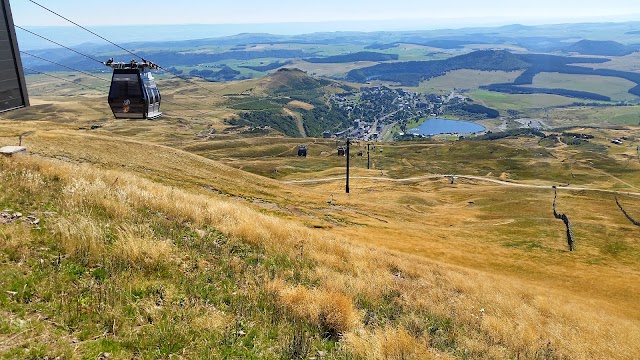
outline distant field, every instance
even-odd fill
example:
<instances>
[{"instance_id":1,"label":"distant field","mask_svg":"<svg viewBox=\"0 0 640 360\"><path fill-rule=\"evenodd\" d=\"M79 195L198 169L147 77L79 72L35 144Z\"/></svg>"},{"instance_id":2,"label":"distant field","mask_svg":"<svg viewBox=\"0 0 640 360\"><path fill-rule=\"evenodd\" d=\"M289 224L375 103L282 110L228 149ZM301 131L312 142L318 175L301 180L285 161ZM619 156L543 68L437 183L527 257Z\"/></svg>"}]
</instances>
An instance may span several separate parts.
<instances>
[{"instance_id":1,"label":"distant field","mask_svg":"<svg viewBox=\"0 0 640 360\"><path fill-rule=\"evenodd\" d=\"M458 70L447 73L446 75L437 77L421 83L419 87L415 88L416 91L428 93L433 92L437 93L441 91L449 92L455 89L464 89L477 90L480 86L501 83L513 82L516 78L522 74L522 71L511 72L497 71Z\"/></svg>"},{"instance_id":2,"label":"distant field","mask_svg":"<svg viewBox=\"0 0 640 360\"><path fill-rule=\"evenodd\" d=\"M553 122L568 125L590 124L595 125L636 125L640 124L640 106L624 106L622 107L608 107L604 108L596 107L576 107L552 109L548 112L549 117Z\"/></svg>"},{"instance_id":3,"label":"distant field","mask_svg":"<svg viewBox=\"0 0 640 360\"><path fill-rule=\"evenodd\" d=\"M484 104L489 107L502 111L511 110L524 111L534 109L539 109L573 104L577 100L557 95L537 94L525 95L513 94L506 94L481 90L470 93L469 96L473 99Z\"/></svg>"},{"instance_id":4,"label":"distant field","mask_svg":"<svg viewBox=\"0 0 640 360\"><path fill-rule=\"evenodd\" d=\"M624 71L632 71L636 72L640 71L640 52L636 52L629 55L620 57L610 57L611 61L600 64L589 64L589 67L596 68L610 69Z\"/></svg>"},{"instance_id":5,"label":"distant field","mask_svg":"<svg viewBox=\"0 0 640 360\"><path fill-rule=\"evenodd\" d=\"M109 90L111 77L111 73L95 74L96 77L103 78L104 81L82 74L73 74L69 72L54 72L47 75L39 74L27 75L26 80L29 96L45 96L53 94L65 96L87 96L98 95L102 93L107 94Z\"/></svg>"},{"instance_id":6,"label":"distant field","mask_svg":"<svg viewBox=\"0 0 640 360\"><path fill-rule=\"evenodd\" d=\"M559 73L540 73L534 77L533 85L525 85L525 87L552 88L560 88L564 89L590 92L610 97L614 101L640 100L639 97L628 93L628 90L636 86L634 82L620 78L600 76L563 74Z\"/></svg>"},{"instance_id":7,"label":"distant field","mask_svg":"<svg viewBox=\"0 0 640 360\"><path fill-rule=\"evenodd\" d=\"M503 49L515 52L526 52L527 49L516 45L502 44L471 44L464 47L465 49L470 51L479 50Z\"/></svg>"},{"instance_id":8,"label":"distant field","mask_svg":"<svg viewBox=\"0 0 640 360\"><path fill-rule=\"evenodd\" d=\"M303 61L295 61L294 63L287 66L287 67L300 69L314 76L339 77L344 77L349 71L372 66L378 64L375 62L361 62L337 64L324 64L318 63L316 64Z\"/></svg>"}]
</instances>

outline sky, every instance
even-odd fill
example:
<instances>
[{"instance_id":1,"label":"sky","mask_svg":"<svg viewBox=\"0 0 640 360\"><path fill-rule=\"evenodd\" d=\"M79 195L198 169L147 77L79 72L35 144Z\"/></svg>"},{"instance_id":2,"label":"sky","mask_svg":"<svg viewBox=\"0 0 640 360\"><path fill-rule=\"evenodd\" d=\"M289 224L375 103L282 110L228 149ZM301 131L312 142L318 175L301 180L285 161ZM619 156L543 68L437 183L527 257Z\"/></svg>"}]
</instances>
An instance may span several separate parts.
<instances>
[{"instance_id":1,"label":"sky","mask_svg":"<svg viewBox=\"0 0 640 360\"><path fill-rule=\"evenodd\" d=\"M537 0L533 1L509 0L457 0L453 1L413 0L322 0L316 1L294 0L236 0L232 1L206 0L158 0L146 1L62 0L33 0L85 26L120 25L179 24L254 24L279 23L341 22L343 28L346 21L367 22L383 20L392 20L383 23L388 27L395 23L401 29L404 19L413 24L421 20L428 29L451 26L501 25L517 23L526 24L543 24L564 22L607 21L623 21L640 20L640 0ZM15 24L22 26L52 26L69 24L42 9L28 0L10 0ZM351 30L346 27L338 30Z\"/></svg>"}]
</instances>

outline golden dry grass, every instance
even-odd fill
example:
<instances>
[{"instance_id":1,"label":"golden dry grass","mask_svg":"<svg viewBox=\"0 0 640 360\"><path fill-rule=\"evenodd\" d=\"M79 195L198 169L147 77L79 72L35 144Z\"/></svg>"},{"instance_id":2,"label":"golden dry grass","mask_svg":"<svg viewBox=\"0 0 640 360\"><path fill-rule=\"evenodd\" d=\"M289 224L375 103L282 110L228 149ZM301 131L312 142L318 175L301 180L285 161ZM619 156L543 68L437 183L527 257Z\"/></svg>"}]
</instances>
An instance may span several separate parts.
<instances>
[{"instance_id":1,"label":"golden dry grass","mask_svg":"<svg viewBox=\"0 0 640 360\"><path fill-rule=\"evenodd\" d=\"M516 272L506 271L507 275L489 275L502 272L490 267L480 271L437 263L424 257L399 253L359 244L366 238L372 246L376 237L360 230L358 234L343 231L328 233L310 230L295 223L259 213L243 204L217 197L191 193L147 180L119 171L103 171L93 167L24 158L17 163L35 162L47 176L58 176L66 182L64 193L70 208L81 208L84 204L98 204L116 216L135 206L163 212L183 221L212 226L233 237L264 246L271 251L284 251L295 257L302 253L317 263L315 274L320 281L318 289L278 284L275 288L284 306L303 319L324 325L343 334L346 346L364 357L385 358L420 357L439 352L450 342L476 356L487 357L517 355L523 357L538 357L545 351L564 358L614 357L619 358L634 358L638 356L639 330L638 321L612 309L596 296L588 299L554 285L545 288ZM113 245L117 251L110 255L116 260L127 258L129 263L166 260L170 255L170 247L164 246L133 229L121 229L124 240ZM387 325L383 322L373 327L363 325L363 315L354 306L355 299L383 299L393 293L392 306L402 313L414 314L408 317L402 316L403 322ZM436 341L430 338L433 318L447 318L462 329L463 333L448 333L445 326ZM90 236L74 236L78 244L66 244L70 252L84 253L101 252L100 247L92 247ZM77 222L74 232L92 234L97 230ZM389 235L383 232L378 234L379 242ZM34 181L37 185L37 176L26 176ZM341 233L352 240L335 236ZM407 336L412 329L418 333ZM453 256L446 262L455 263Z\"/></svg>"},{"instance_id":2,"label":"golden dry grass","mask_svg":"<svg viewBox=\"0 0 640 360\"><path fill-rule=\"evenodd\" d=\"M312 110L316 107L314 105L300 101L295 100L290 102L287 105L287 107L294 108L300 108L306 110Z\"/></svg>"},{"instance_id":3,"label":"golden dry grass","mask_svg":"<svg viewBox=\"0 0 640 360\"><path fill-rule=\"evenodd\" d=\"M181 265L181 250L143 228L123 224L115 229L117 241L108 244L105 224L89 218L89 209L102 209L116 225L138 209L147 209L199 228L211 227L236 240L313 263L307 284L294 283L285 275L268 283L280 303L296 318L341 333L340 341L347 351L363 358L395 359L456 356L475 358L640 358L640 309L636 306L640 285L637 230L617 209L610 193L560 190L559 209L569 215L575 227L578 252L566 252L563 228L551 215L551 182L534 178L518 179L522 183L549 185L549 189L516 188L461 179L451 186L446 179L425 179L397 183L353 178L351 196L344 195L342 181L294 186L253 174L167 146L150 143L159 139L156 134L142 135L136 140L114 134L109 128L88 133L70 123L46 122L0 122L2 145L15 141L15 135L26 129L36 132L24 139L34 157L2 161L2 174L14 174L30 192L42 192L43 176L61 178L65 213L57 215L54 232L65 253L89 264L107 260L114 266L149 271L165 263ZM551 168L561 165L564 159L588 154L575 170L585 185L630 191L639 186L636 163L614 178L598 172L604 159L577 149L558 148L551 159L540 159ZM238 168L252 161L274 167L293 164L290 158L278 156L244 160L225 150L225 146L272 148L277 139L250 139L224 143L184 141L187 149L203 148ZM1 250L16 259L29 257L30 232L25 227L0 228ZM223 327L233 320L204 304L193 305L194 327ZM455 144L385 146L385 155L422 149L432 156L444 152L455 156ZM404 156L400 166L393 162L383 173L424 166L414 157ZM314 178L341 175L339 165L309 171ZM145 304L145 315L157 320L163 319L154 304ZM506 140L502 145L513 148L534 146L528 141ZM633 211L640 209L637 197L625 196L622 201ZM615 150L613 162L633 153L630 149ZM357 169L354 175L381 176L380 171ZM154 123L125 123L116 126L150 128ZM512 161L536 167L539 162L515 157ZM240 273L244 264L230 264ZM333 193L334 205L326 203ZM308 177L293 173L289 178Z\"/></svg>"}]
</instances>

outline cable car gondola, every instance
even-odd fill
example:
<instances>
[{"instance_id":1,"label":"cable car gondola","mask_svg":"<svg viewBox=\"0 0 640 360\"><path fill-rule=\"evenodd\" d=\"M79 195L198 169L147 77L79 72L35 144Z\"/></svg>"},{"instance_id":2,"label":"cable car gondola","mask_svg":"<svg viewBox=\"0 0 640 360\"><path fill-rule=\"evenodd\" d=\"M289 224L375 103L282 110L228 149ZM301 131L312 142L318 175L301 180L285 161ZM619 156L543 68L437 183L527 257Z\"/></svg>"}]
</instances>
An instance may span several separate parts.
<instances>
[{"instance_id":1,"label":"cable car gondola","mask_svg":"<svg viewBox=\"0 0 640 360\"><path fill-rule=\"evenodd\" d=\"M298 146L298 154L296 154L300 157L306 157L307 155L307 146L304 144L302 144Z\"/></svg>"},{"instance_id":2,"label":"cable car gondola","mask_svg":"<svg viewBox=\"0 0 640 360\"><path fill-rule=\"evenodd\" d=\"M108 102L113 114L116 119L155 119L162 115L160 108L161 97L155 81L149 69L160 69L157 65L143 59L143 63L133 60L129 63L114 63L112 58L103 64L113 69L113 74L108 98Z\"/></svg>"}]
</instances>

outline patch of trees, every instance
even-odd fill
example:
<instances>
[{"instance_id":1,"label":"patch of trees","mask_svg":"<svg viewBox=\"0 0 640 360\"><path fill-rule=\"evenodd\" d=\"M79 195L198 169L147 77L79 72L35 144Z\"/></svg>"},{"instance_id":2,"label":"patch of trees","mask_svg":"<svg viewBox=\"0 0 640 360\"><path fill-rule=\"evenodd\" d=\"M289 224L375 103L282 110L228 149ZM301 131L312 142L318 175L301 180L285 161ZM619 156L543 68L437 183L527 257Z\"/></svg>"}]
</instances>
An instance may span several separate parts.
<instances>
[{"instance_id":1,"label":"patch of trees","mask_svg":"<svg viewBox=\"0 0 640 360\"><path fill-rule=\"evenodd\" d=\"M586 134L569 132L563 132L562 135L566 137L570 137L582 139L592 139L596 138L594 136L590 134Z\"/></svg>"},{"instance_id":2,"label":"patch of trees","mask_svg":"<svg viewBox=\"0 0 640 360\"><path fill-rule=\"evenodd\" d=\"M473 139L478 140L497 140L512 137L517 137L524 136L535 137L546 138L546 135L542 132L536 129L523 128L521 129L514 129L496 133L488 131L486 134L477 136Z\"/></svg>"},{"instance_id":3,"label":"patch of trees","mask_svg":"<svg viewBox=\"0 0 640 360\"><path fill-rule=\"evenodd\" d=\"M292 64L292 61L288 61L282 62L278 61L270 63L265 65L257 66L238 66L241 68L245 68L256 71L262 72L266 72L272 70L274 70L278 68Z\"/></svg>"},{"instance_id":4,"label":"patch of trees","mask_svg":"<svg viewBox=\"0 0 640 360\"><path fill-rule=\"evenodd\" d=\"M494 85L482 86L480 88L485 90L511 94L547 94L564 96L568 97L585 99L599 101L611 101L610 97L589 92L554 88L543 88L525 87L508 84L492 84Z\"/></svg>"},{"instance_id":5,"label":"patch of trees","mask_svg":"<svg viewBox=\"0 0 640 360\"><path fill-rule=\"evenodd\" d=\"M218 71L208 70L209 69L202 70L198 70L194 69L189 72L189 75L194 76L200 77L212 81L226 81L235 79L238 75L242 74L240 72L229 67L225 65Z\"/></svg>"},{"instance_id":6,"label":"patch of trees","mask_svg":"<svg viewBox=\"0 0 640 360\"><path fill-rule=\"evenodd\" d=\"M345 63L361 61L385 61L398 60L400 55L394 54L390 54L374 52L357 52L348 54L331 56L319 58L312 58L304 59L304 61L311 63Z\"/></svg>"},{"instance_id":7,"label":"patch of trees","mask_svg":"<svg viewBox=\"0 0 640 360\"><path fill-rule=\"evenodd\" d=\"M461 110L471 113L476 114L482 114L486 116L488 118L496 118L500 116L500 112L496 110L479 104L465 104L460 107Z\"/></svg>"},{"instance_id":8,"label":"patch of trees","mask_svg":"<svg viewBox=\"0 0 640 360\"><path fill-rule=\"evenodd\" d=\"M324 104L322 104L311 110L301 110L304 122L304 127L307 135L314 137L322 137L322 133L325 131L339 131L348 128L351 123L348 112L337 108L332 108Z\"/></svg>"},{"instance_id":9,"label":"patch of trees","mask_svg":"<svg viewBox=\"0 0 640 360\"><path fill-rule=\"evenodd\" d=\"M285 115L275 111L254 111L252 112L243 112L239 114L239 119L237 120L232 119L227 122L232 125L241 125L245 126L250 125L262 127L268 126L279 131L288 136L295 137L300 137L301 135L298 129L296 120L293 116Z\"/></svg>"},{"instance_id":10,"label":"patch of trees","mask_svg":"<svg viewBox=\"0 0 640 360\"><path fill-rule=\"evenodd\" d=\"M364 82L374 79L397 82L407 86L417 86L421 81L444 75L450 71L464 69L491 71L501 70L506 71L513 71L528 68L530 65L513 54L505 51L482 50L463 55L458 56L443 60L421 61L415 61L385 64L380 64L370 67L350 71L347 76L348 79L359 82Z\"/></svg>"},{"instance_id":11,"label":"patch of trees","mask_svg":"<svg viewBox=\"0 0 640 360\"><path fill-rule=\"evenodd\" d=\"M386 64L381 64L361 69L352 70L347 75L347 79L359 82L364 82L374 79L397 82L407 86L416 86L422 81L444 75L450 71L464 69L487 71L507 71L526 70L524 75L519 77L514 84L522 85L532 83L534 76L540 72L585 73L607 76L624 76L628 79L638 76L638 81L630 80L640 84L640 74L629 73L618 71L601 69L597 70L575 66L569 66L569 64L585 63L603 63L611 60L599 58L579 58L539 54L513 54L504 50L481 50L443 60L402 62Z\"/></svg>"}]
</instances>

